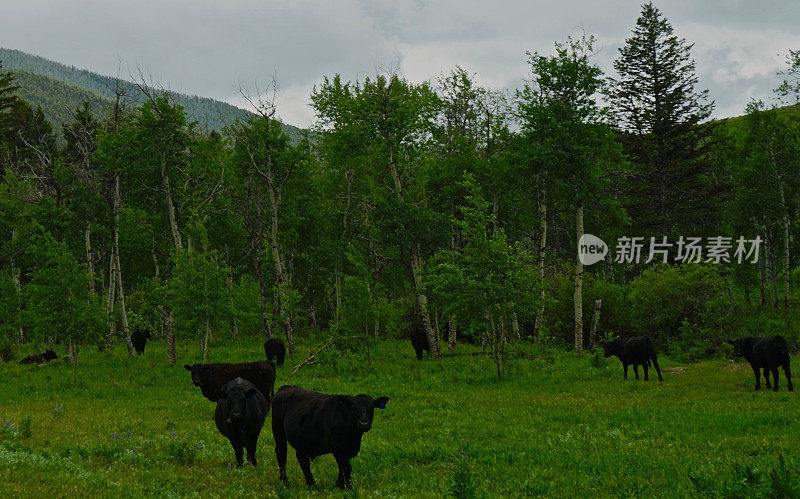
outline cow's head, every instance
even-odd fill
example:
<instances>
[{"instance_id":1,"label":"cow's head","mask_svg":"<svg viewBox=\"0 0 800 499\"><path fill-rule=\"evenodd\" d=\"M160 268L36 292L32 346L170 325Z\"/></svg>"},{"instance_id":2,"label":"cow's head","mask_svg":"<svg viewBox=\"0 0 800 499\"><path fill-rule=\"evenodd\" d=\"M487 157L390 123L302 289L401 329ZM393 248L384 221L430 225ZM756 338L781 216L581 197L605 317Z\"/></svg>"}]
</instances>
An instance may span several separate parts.
<instances>
[{"instance_id":1,"label":"cow's head","mask_svg":"<svg viewBox=\"0 0 800 499\"><path fill-rule=\"evenodd\" d=\"M347 420L350 425L351 423L356 431L364 433L371 429L375 408L385 409L387 403L389 399L388 397L382 397L375 399L365 394L361 394L353 397L347 396L341 397L348 408Z\"/></svg>"},{"instance_id":2,"label":"cow's head","mask_svg":"<svg viewBox=\"0 0 800 499\"><path fill-rule=\"evenodd\" d=\"M739 338L734 340L727 340L727 343L731 344L734 348L735 355L745 357L751 353L754 338L750 337L743 338Z\"/></svg>"},{"instance_id":3,"label":"cow's head","mask_svg":"<svg viewBox=\"0 0 800 499\"><path fill-rule=\"evenodd\" d=\"M46 350L43 356L45 360L51 360L58 359L58 355L51 349L47 349L49 350Z\"/></svg>"},{"instance_id":4,"label":"cow's head","mask_svg":"<svg viewBox=\"0 0 800 499\"><path fill-rule=\"evenodd\" d=\"M229 424L234 424L239 421L245 416L248 402L257 396L258 391L256 387L240 378L237 378L230 382L217 392L217 396L219 400L226 400L227 403L226 420Z\"/></svg>"},{"instance_id":5,"label":"cow's head","mask_svg":"<svg viewBox=\"0 0 800 499\"><path fill-rule=\"evenodd\" d=\"M195 364L191 366L185 364L184 367L185 369L191 372L191 376L193 384L199 387L202 385L205 374L210 370L209 366L202 364Z\"/></svg>"},{"instance_id":6,"label":"cow's head","mask_svg":"<svg viewBox=\"0 0 800 499\"><path fill-rule=\"evenodd\" d=\"M604 357L609 357L613 355L617 355L619 352L619 340L616 340L608 342L602 342L602 346L604 350Z\"/></svg>"}]
</instances>

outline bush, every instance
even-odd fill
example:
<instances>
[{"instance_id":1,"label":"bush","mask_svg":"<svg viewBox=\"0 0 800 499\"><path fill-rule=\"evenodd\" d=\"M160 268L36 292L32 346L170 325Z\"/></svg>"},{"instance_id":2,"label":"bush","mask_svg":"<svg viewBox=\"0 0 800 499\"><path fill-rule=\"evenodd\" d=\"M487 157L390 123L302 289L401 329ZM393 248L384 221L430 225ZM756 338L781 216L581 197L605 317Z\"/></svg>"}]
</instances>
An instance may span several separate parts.
<instances>
[{"instance_id":1,"label":"bush","mask_svg":"<svg viewBox=\"0 0 800 499\"><path fill-rule=\"evenodd\" d=\"M14 330L11 328L5 327L0 327L0 361L4 362L8 362L14 359L14 340L13 342Z\"/></svg>"},{"instance_id":2,"label":"bush","mask_svg":"<svg viewBox=\"0 0 800 499\"><path fill-rule=\"evenodd\" d=\"M730 281L725 269L719 266L699 264L686 264L682 265L660 265L646 269L630 283L628 295L631 321L637 333L650 335L656 342L666 346L688 331L701 332L705 335L723 334L731 320L733 311L728 294L730 287Z\"/></svg>"}]
</instances>

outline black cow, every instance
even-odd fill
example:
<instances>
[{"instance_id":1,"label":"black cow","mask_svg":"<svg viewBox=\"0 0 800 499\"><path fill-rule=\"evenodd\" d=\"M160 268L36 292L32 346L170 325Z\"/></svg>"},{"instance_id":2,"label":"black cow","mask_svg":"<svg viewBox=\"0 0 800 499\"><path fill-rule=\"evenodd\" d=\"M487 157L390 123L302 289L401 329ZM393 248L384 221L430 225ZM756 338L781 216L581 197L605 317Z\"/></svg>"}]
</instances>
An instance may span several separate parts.
<instances>
[{"instance_id":1,"label":"black cow","mask_svg":"<svg viewBox=\"0 0 800 499\"><path fill-rule=\"evenodd\" d=\"M419 361L422 360L423 352L424 351L430 355L430 346L424 326L421 324L417 323L412 326L410 334L410 338L412 346Z\"/></svg>"},{"instance_id":2,"label":"black cow","mask_svg":"<svg viewBox=\"0 0 800 499\"><path fill-rule=\"evenodd\" d=\"M234 450L237 466L241 467L243 463L243 448L247 449L247 459L253 466L257 466L255 453L259 436L269 409L266 398L253 383L238 377L224 385L217 395L218 399L215 411L215 423L217 428L230 442Z\"/></svg>"},{"instance_id":3,"label":"black cow","mask_svg":"<svg viewBox=\"0 0 800 499\"><path fill-rule=\"evenodd\" d=\"M782 367L786 376L789 391L793 391L793 385L791 379L790 359L788 345L785 339L779 335L769 337L747 337L726 341L734 346L735 355L744 357L748 361L752 368L756 379L755 390L760 390L760 369L763 369L767 389L771 388L775 391L778 391L778 368ZM769 375L771 371L773 379L773 386L771 387Z\"/></svg>"},{"instance_id":4,"label":"black cow","mask_svg":"<svg viewBox=\"0 0 800 499\"><path fill-rule=\"evenodd\" d=\"M136 329L131 334L131 342L138 355L144 354L143 353L148 339L152 337L149 329Z\"/></svg>"},{"instance_id":5,"label":"black cow","mask_svg":"<svg viewBox=\"0 0 800 499\"><path fill-rule=\"evenodd\" d=\"M39 354L27 356L20 361L20 364L41 364L58 358L58 355L51 349L49 349L44 352Z\"/></svg>"},{"instance_id":6,"label":"black cow","mask_svg":"<svg viewBox=\"0 0 800 499\"><path fill-rule=\"evenodd\" d=\"M657 359L657 355L652 341L647 335L627 338L620 338L610 342L603 343L605 358L615 355L621 360L624 370L624 378L627 379L628 366L632 364L636 379L639 379L638 370L639 365L643 366L644 375L644 379L648 381L648 369L651 362L658 374L659 381L663 381Z\"/></svg>"},{"instance_id":7,"label":"black cow","mask_svg":"<svg viewBox=\"0 0 800 499\"><path fill-rule=\"evenodd\" d=\"M359 451L363 434L371 428L375 407L383 409L389 400L386 396L374 399L366 395L349 396L345 395L328 395L307 390L296 386L284 385L277 392L273 401L272 427L277 461L279 465L281 481L286 481L287 441L292 445L308 486L313 486L315 482L310 469L310 459L325 454L332 453L338 465L337 486L341 488L352 488L350 459L356 456Z\"/></svg>"},{"instance_id":8,"label":"black cow","mask_svg":"<svg viewBox=\"0 0 800 499\"><path fill-rule=\"evenodd\" d=\"M268 361L231 364L227 363L217 363L184 365L185 369L191 372L192 381L194 385L200 387L204 397L213 402L217 401L219 392L226 383L240 377L254 384L269 401L274 394L275 365Z\"/></svg>"},{"instance_id":9,"label":"black cow","mask_svg":"<svg viewBox=\"0 0 800 499\"><path fill-rule=\"evenodd\" d=\"M266 358L274 363L278 366L282 366L286 355L286 348L284 342L279 338L270 338L265 342L264 347Z\"/></svg>"}]
</instances>

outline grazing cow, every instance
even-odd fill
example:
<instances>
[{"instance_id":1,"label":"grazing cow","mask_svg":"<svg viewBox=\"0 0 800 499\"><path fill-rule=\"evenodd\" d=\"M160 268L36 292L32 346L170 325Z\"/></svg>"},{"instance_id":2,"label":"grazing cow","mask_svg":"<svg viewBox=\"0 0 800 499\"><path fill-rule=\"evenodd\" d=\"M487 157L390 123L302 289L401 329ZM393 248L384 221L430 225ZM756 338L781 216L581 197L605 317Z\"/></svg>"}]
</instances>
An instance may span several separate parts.
<instances>
[{"instance_id":1,"label":"grazing cow","mask_svg":"<svg viewBox=\"0 0 800 499\"><path fill-rule=\"evenodd\" d=\"M143 354L145 346L146 346L147 340L151 338L151 333L149 329L136 329L131 334L131 342L134 348L139 355Z\"/></svg>"},{"instance_id":2,"label":"grazing cow","mask_svg":"<svg viewBox=\"0 0 800 499\"><path fill-rule=\"evenodd\" d=\"M273 401L272 427L277 461L279 465L281 481L286 481L287 441L292 445L308 486L313 486L315 482L310 469L310 460L320 455L332 453L338 465L337 486L341 488L352 488L350 459L356 456L359 451L363 434L371 428L375 407L384 409L389 399L385 397L374 399L366 395L349 396L345 395L328 395L307 390L296 386L284 385L277 392Z\"/></svg>"},{"instance_id":3,"label":"grazing cow","mask_svg":"<svg viewBox=\"0 0 800 499\"><path fill-rule=\"evenodd\" d=\"M278 366L282 366L286 355L286 348L284 342L279 338L270 338L265 342L264 347L266 358L274 363Z\"/></svg>"},{"instance_id":4,"label":"grazing cow","mask_svg":"<svg viewBox=\"0 0 800 499\"><path fill-rule=\"evenodd\" d=\"M410 339L418 360L422 360L423 352L424 351L430 355L430 346L424 326L420 323L414 323L411 329L410 335Z\"/></svg>"},{"instance_id":5,"label":"grazing cow","mask_svg":"<svg viewBox=\"0 0 800 499\"><path fill-rule=\"evenodd\" d=\"M265 397L253 383L238 377L224 385L217 395L218 399L215 411L215 423L217 428L230 442L234 450L237 466L241 467L243 463L243 448L247 449L247 459L253 466L257 466L255 453L258 439L268 412L268 403Z\"/></svg>"},{"instance_id":6,"label":"grazing cow","mask_svg":"<svg viewBox=\"0 0 800 499\"><path fill-rule=\"evenodd\" d=\"M27 356L20 361L20 364L41 364L58 358L58 355L51 349L49 349L44 352L39 354Z\"/></svg>"},{"instance_id":7,"label":"grazing cow","mask_svg":"<svg viewBox=\"0 0 800 499\"><path fill-rule=\"evenodd\" d=\"M229 363L217 363L184 365L185 369L191 372L192 381L194 385L200 387L204 397L213 402L217 401L219 392L226 383L240 377L254 384L269 401L274 394L275 365L268 361L257 361L259 362L239 363L235 364Z\"/></svg>"},{"instance_id":8,"label":"grazing cow","mask_svg":"<svg viewBox=\"0 0 800 499\"><path fill-rule=\"evenodd\" d=\"M621 360L624 370L624 378L627 379L628 366L632 364L636 379L639 379L638 370L639 365L643 366L644 375L644 379L648 381L648 369L651 362L658 374L659 381L663 381L657 359L657 355L652 341L647 335L627 338L620 338L610 342L603 343L604 352L605 358L615 355Z\"/></svg>"},{"instance_id":9,"label":"grazing cow","mask_svg":"<svg viewBox=\"0 0 800 499\"><path fill-rule=\"evenodd\" d=\"M782 367L787 380L788 391L793 391L793 385L791 379L790 359L788 345L785 339L779 335L769 337L747 337L726 341L734 347L735 355L744 357L749 362L756 378L755 390L760 390L760 369L763 369L767 389L771 388L775 391L778 391L778 368ZM771 387L769 375L771 371L773 379L773 386Z\"/></svg>"}]
</instances>

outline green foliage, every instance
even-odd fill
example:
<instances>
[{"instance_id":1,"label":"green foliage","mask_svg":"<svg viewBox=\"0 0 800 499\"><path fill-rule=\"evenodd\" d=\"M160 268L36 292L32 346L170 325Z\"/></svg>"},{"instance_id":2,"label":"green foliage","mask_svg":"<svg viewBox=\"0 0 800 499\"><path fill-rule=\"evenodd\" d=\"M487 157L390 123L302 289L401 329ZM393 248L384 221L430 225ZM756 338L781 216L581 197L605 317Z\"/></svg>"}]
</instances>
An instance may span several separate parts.
<instances>
[{"instance_id":1,"label":"green foliage","mask_svg":"<svg viewBox=\"0 0 800 499\"><path fill-rule=\"evenodd\" d=\"M16 74L20 89L18 93L19 97L42 108L44 115L50 124L60 131L64 125L72 121L74 109L78 108L85 103L93 115L102 118L108 118L113 102L110 98L105 98L89 90L61 81L23 70L17 70ZM62 144L67 138L61 134L58 139Z\"/></svg>"},{"instance_id":2,"label":"green foliage","mask_svg":"<svg viewBox=\"0 0 800 499\"><path fill-rule=\"evenodd\" d=\"M608 94L614 121L621 131L620 138L636 174L623 188L626 194L624 205L632 219L634 228L661 236L670 235L679 228L691 235L710 228L709 219L721 212L723 195L728 186L715 175L714 165L707 156L713 127L702 123L708 119L715 104L708 102L708 90L699 91L695 89L698 82L695 64L690 55L691 44L675 35L671 24L651 1L644 4L631 36L619 50L619 57L613 62L618 77L610 79Z\"/></svg>"},{"instance_id":3,"label":"green foliage","mask_svg":"<svg viewBox=\"0 0 800 499\"><path fill-rule=\"evenodd\" d=\"M97 298L90 298L88 291L88 276L84 265L79 264L68 250L65 244L55 241L48 233L37 236L28 256L40 263L23 289L24 300L26 304L23 317L32 338L41 343L51 337L64 344L73 342L82 343L94 343L105 326L105 311Z\"/></svg>"},{"instance_id":4,"label":"green foliage","mask_svg":"<svg viewBox=\"0 0 800 499\"><path fill-rule=\"evenodd\" d=\"M722 266L685 264L672 266L662 265L651 267L645 270L630 283L628 295L631 322L635 329L642 334L648 334L656 341L663 345L667 344L681 333L687 331L687 324L704 329L706 338L712 334L726 334L727 326L732 319L732 310L728 295L730 279Z\"/></svg>"},{"instance_id":5,"label":"green foliage","mask_svg":"<svg viewBox=\"0 0 800 499\"><path fill-rule=\"evenodd\" d=\"M220 262L219 256L213 251L196 251L180 251L173 253L173 276L168 285L169 300L175 316L176 324L176 333L183 337L194 337L198 334L204 334L207 326L216 331L222 331L228 324L230 316L230 301L225 280L227 270Z\"/></svg>"},{"instance_id":6,"label":"green foliage","mask_svg":"<svg viewBox=\"0 0 800 499\"><path fill-rule=\"evenodd\" d=\"M235 282L231 290L233 303L232 310L233 316L238 325L239 331L245 334L260 336L263 335L264 325L262 320L261 313L258 303L259 299L259 289L258 285L248 273L240 276L237 282Z\"/></svg>"}]
</instances>

